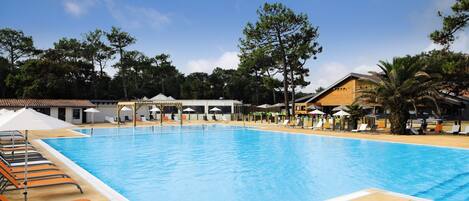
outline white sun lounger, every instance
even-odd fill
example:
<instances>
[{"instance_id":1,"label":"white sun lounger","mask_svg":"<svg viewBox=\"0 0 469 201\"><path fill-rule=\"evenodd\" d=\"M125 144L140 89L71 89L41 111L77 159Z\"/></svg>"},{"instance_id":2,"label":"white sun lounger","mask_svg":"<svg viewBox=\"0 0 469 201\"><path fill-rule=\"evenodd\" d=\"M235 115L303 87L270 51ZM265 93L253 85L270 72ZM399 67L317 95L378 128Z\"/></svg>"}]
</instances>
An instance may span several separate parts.
<instances>
[{"instance_id":1,"label":"white sun lounger","mask_svg":"<svg viewBox=\"0 0 469 201\"><path fill-rule=\"evenodd\" d=\"M148 122L148 119L147 121L146 117L141 117L141 121L144 122Z\"/></svg>"},{"instance_id":2,"label":"white sun lounger","mask_svg":"<svg viewBox=\"0 0 469 201\"><path fill-rule=\"evenodd\" d=\"M465 135L469 135L469 126L465 126L465 127L464 131L459 132L459 134Z\"/></svg>"},{"instance_id":3,"label":"white sun lounger","mask_svg":"<svg viewBox=\"0 0 469 201\"><path fill-rule=\"evenodd\" d=\"M284 120L284 123L283 121L282 126L288 126L289 122L289 120Z\"/></svg>"},{"instance_id":4,"label":"white sun lounger","mask_svg":"<svg viewBox=\"0 0 469 201\"><path fill-rule=\"evenodd\" d=\"M5 141L18 140L22 140L26 139L22 136L3 136L5 137L0 137L0 141Z\"/></svg>"},{"instance_id":5,"label":"white sun lounger","mask_svg":"<svg viewBox=\"0 0 469 201\"><path fill-rule=\"evenodd\" d=\"M38 161L28 161L28 165L33 165L48 164L54 164L50 161L46 160L42 160ZM15 163L10 163L10 166L13 167L20 166L24 166L25 164L25 162L19 162Z\"/></svg>"},{"instance_id":6,"label":"white sun lounger","mask_svg":"<svg viewBox=\"0 0 469 201\"><path fill-rule=\"evenodd\" d=\"M460 126L461 125L453 125L451 131L449 132L447 132L445 133L458 134Z\"/></svg>"},{"instance_id":7,"label":"white sun lounger","mask_svg":"<svg viewBox=\"0 0 469 201\"><path fill-rule=\"evenodd\" d=\"M314 131L315 130L320 129L322 129L323 122L321 120L317 123L315 123L317 124L313 126Z\"/></svg>"},{"instance_id":8,"label":"white sun lounger","mask_svg":"<svg viewBox=\"0 0 469 201\"><path fill-rule=\"evenodd\" d=\"M105 118L106 121L112 124L118 124L116 123L118 122L114 121L114 118L107 116Z\"/></svg>"},{"instance_id":9,"label":"white sun lounger","mask_svg":"<svg viewBox=\"0 0 469 201\"><path fill-rule=\"evenodd\" d=\"M366 131L367 127L367 124L359 124L361 125L357 128L359 129L355 129L351 131L353 132L361 132Z\"/></svg>"}]
</instances>

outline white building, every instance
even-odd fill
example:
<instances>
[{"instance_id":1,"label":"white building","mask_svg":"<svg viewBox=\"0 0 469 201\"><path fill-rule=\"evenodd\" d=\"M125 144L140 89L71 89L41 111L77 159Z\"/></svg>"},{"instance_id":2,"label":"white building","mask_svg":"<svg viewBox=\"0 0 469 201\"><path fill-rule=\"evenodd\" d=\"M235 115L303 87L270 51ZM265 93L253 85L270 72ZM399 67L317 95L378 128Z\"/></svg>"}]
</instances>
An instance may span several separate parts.
<instances>
[{"instance_id":1,"label":"white building","mask_svg":"<svg viewBox=\"0 0 469 201\"><path fill-rule=\"evenodd\" d=\"M0 109L3 108L15 111L25 107L34 109L39 112L49 115L73 124L81 124L89 121L88 116L84 111L85 109L96 106L88 100L66 99L0 99Z\"/></svg>"},{"instance_id":2,"label":"white building","mask_svg":"<svg viewBox=\"0 0 469 201\"><path fill-rule=\"evenodd\" d=\"M224 119L231 120L232 116L231 114L236 114L241 112L242 102L237 100L214 99L210 100L201 100L175 99L170 96L168 97L162 94L158 94L150 99L152 101L168 101L168 100L180 102L182 103L184 109L191 108L195 111L190 113L186 112L183 112L183 118L194 120L203 120L205 115L209 121L215 116L215 119ZM116 117L117 113L117 100L91 100L92 103L95 104L100 113L95 113L95 122L104 122L107 117ZM160 119L160 112L149 112L154 106L140 107L137 112L137 117L144 117L147 119ZM171 119L172 116L176 116L183 111L179 111L174 107L166 107L163 112L164 118ZM132 112L121 111L120 120L132 120ZM210 110L215 107L219 108L221 112L211 112ZM91 119L90 114L88 114L87 120Z\"/></svg>"}]
</instances>

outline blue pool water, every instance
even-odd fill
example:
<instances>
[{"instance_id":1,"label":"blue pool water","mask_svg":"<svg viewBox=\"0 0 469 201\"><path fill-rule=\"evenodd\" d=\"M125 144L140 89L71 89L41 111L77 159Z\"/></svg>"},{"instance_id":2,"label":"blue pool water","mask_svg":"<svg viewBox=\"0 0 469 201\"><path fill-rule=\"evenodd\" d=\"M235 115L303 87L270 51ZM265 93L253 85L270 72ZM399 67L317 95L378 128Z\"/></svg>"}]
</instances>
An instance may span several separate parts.
<instances>
[{"instance_id":1,"label":"blue pool water","mask_svg":"<svg viewBox=\"0 0 469 201\"><path fill-rule=\"evenodd\" d=\"M249 200L258 201L323 200L367 188L374 187L411 195L438 200L469 200L469 150L443 148L371 141L263 131L240 127L216 125L208 126L185 126L149 127L110 129L95 129L92 137L86 138L46 139L45 142L132 201L156 200L171 201ZM76 130L89 135L90 130Z\"/></svg>"}]
</instances>

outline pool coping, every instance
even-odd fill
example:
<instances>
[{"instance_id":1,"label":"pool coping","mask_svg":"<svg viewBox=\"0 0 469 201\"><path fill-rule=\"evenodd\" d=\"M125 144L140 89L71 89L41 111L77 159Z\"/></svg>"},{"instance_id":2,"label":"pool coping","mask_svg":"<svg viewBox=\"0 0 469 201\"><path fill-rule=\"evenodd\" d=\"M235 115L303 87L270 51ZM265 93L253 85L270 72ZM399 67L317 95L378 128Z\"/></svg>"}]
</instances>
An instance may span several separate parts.
<instances>
[{"instance_id":1,"label":"pool coping","mask_svg":"<svg viewBox=\"0 0 469 201\"><path fill-rule=\"evenodd\" d=\"M99 192L103 195L110 200L115 201L129 201L128 199L119 193L99 179L84 169L68 158L40 139L33 140L48 152L62 162L70 169L82 178L89 183Z\"/></svg>"},{"instance_id":2,"label":"pool coping","mask_svg":"<svg viewBox=\"0 0 469 201\"><path fill-rule=\"evenodd\" d=\"M349 137L339 136L335 136L323 134L309 133L300 132L284 131L280 131L265 129L258 127L245 127L252 130L253 130L274 132L286 134L293 134L308 135L312 135L320 137L326 137L343 139L362 140L367 141L371 141L387 143L403 144L407 145L422 146L452 149L457 149L469 151L469 148L460 147L448 146L437 145L427 144L418 143L402 142L390 141L386 140L374 139L366 139L358 137L351 136Z\"/></svg>"}]
</instances>

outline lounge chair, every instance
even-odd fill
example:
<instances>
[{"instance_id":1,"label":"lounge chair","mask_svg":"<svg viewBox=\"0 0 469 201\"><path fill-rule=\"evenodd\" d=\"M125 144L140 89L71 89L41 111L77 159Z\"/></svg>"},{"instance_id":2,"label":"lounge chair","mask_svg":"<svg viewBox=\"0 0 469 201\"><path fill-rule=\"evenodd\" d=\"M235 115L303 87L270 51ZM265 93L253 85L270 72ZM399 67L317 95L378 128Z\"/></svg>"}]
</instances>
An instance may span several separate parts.
<instances>
[{"instance_id":1,"label":"lounge chair","mask_svg":"<svg viewBox=\"0 0 469 201\"><path fill-rule=\"evenodd\" d=\"M302 127L302 122L300 118L299 118L297 119L296 120L295 125L292 127Z\"/></svg>"},{"instance_id":2,"label":"lounge chair","mask_svg":"<svg viewBox=\"0 0 469 201\"><path fill-rule=\"evenodd\" d=\"M360 124L360 126L356 129L350 131L354 132L361 132L366 131L367 127L367 124Z\"/></svg>"},{"instance_id":3,"label":"lounge chair","mask_svg":"<svg viewBox=\"0 0 469 201\"><path fill-rule=\"evenodd\" d=\"M321 120L317 123L316 122L316 126L315 124L312 129L315 130L322 129L323 123Z\"/></svg>"},{"instance_id":4,"label":"lounge chair","mask_svg":"<svg viewBox=\"0 0 469 201\"><path fill-rule=\"evenodd\" d=\"M227 122L228 122L227 118L224 116L222 116L222 121Z\"/></svg>"},{"instance_id":5,"label":"lounge chair","mask_svg":"<svg viewBox=\"0 0 469 201\"><path fill-rule=\"evenodd\" d=\"M451 131L449 132L445 132L447 133L454 134L458 134L459 132L460 125L453 125Z\"/></svg>"},{"instance_id":6,"label":"lounge chair","mask_svg":"<svg viewBox=\"0 0 469 201\"><path fill-rule=\"evenodd\" d=\"M106 121L112 124L118 124L115 120L114 122L114 118L107 116L105 118Z\"/></svg>"},{"instance_id":7,"label":"lounge chair","mask_svg":"<svg viewBox=\"0 0 469 201\"><path fill-rule=\"evenodd\" d=\"M51 178L58 178L56 177L63 178L70 178L68 175L63 172L56 169L57 170L46 170L30 172L28 174L28 179L32 179ZM0 163L0 168L1 168L11 175L17 180L23 180L25 179L24 175L24 171L25 169L23 167L23 172L12 172L11 168L6 165L5 163L1 162ZM29 172L29 167L28 170Z\"/></svg>"},{"instance_id":8,"label":"lounge chair","mask_svg":"<svg viewBox=\"0 0 469 201\"><path fill-rule=\"evenodd\" d=\"M47 178L49 179L44 179L32 180L28 181L27 187L30 188L44 187L60 185L73 185L77 187L80 191L80 193L84 193L81 187L77 182L70 178ZM6 184L10 183L14 186L11 188L7 189L8 185L4 184L0 190L0 194L6 191L7 190L16 190L23 189L25 185L16 180L14 176L10 174L2 168L0 168L0 174L4 177L5 181Z\"/></svg>"},{"instance_id":9,"label":"lounge chair","mask_svg":"<svg viewBox=\"0 0 469 201\"><path fill-rule=\"evenodd\" d=\"M464 131L459 132L459 134L465 135L469 135L469 126L465 126L465 127Z\"/></svg>"},{"instance_id":10,"label":"lounge chair","mask_svg":"<svg viewBox=\"0 0 469 201\"><path fill-rule=\"evenodd\" d=\"M25 162L23 161L18 161L10 162L2 157L0 157L0 160L4 163L8 165L10 167L16 167L25 166ZM52 162L45 159L40 159L42 160L35 160L29 161L28 159L28 166L40 165L47 164L53 164Z\"/></svg>"},{"instance_id":11,"label":"lounge chair","mask_svg":"<svg viewBox=\"0 0 469 201\"><path fill-rule=\"evenodd\" d=\"M57 170L58 168L52 163L46 164L32 165L28 163L28 171L34 171L51 170ZM2 159L0 159L0 163L2 163L6 165L11 171L12 172L23 172L25 171L25 167L23 166L19 166L13 167L9 165L11 164Z\"/></svg>"},{"instance_id":12,"label":"lounge chair","mask_svg":"<svg viewBox=\"0 0 469 201\"><path fill-rule=\"evenodd\" d=\"M149 121L145 118L147 117L142 116L144 117L141 117L141 121L143 122L147 122Z\"/></svg>"},{"instance_id":13,"label":"lounge chair","mask_svg":"<svg viewBox=\"0 0 469 201\"><path fill-rule=\"evenodd\" d=\"M284 122L282 123L282 127L283 126L287 127L289 124L289 120L287 119L288 120L284 120Z\"/></svg>"}]
</instances>

